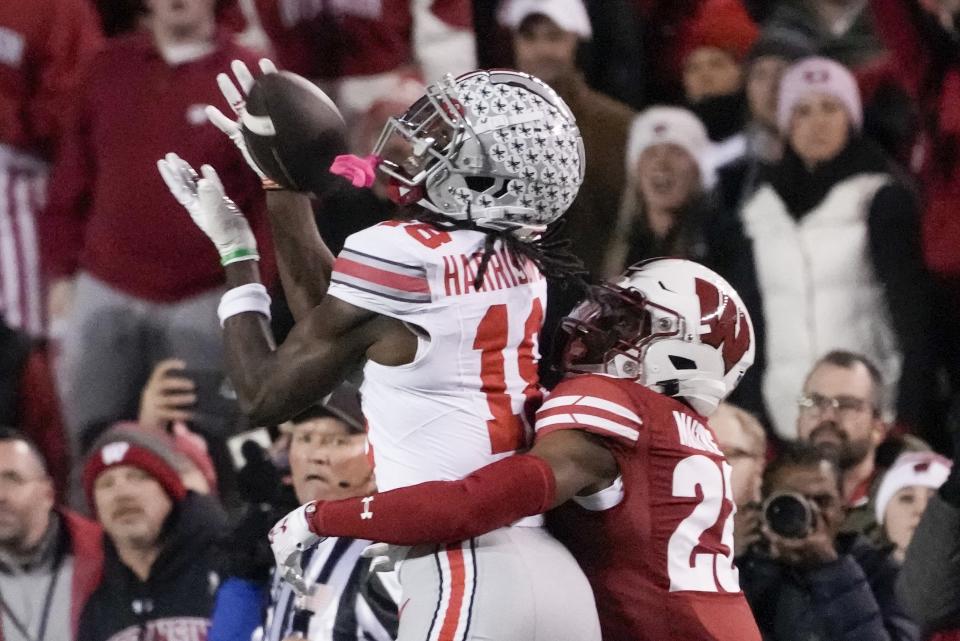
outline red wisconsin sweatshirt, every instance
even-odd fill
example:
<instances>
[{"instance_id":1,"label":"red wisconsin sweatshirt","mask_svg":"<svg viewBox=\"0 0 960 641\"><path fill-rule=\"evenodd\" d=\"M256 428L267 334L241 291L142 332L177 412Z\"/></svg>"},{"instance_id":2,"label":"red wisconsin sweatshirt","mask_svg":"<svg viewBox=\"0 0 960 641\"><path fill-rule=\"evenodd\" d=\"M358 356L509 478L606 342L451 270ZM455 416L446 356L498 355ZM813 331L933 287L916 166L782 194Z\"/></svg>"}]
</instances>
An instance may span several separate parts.
<instances>
[{"instance_id":1,"label":"red wisconsin sweatshirt","mask_svg":"<svg viewBox=\"0 0 960 641\"><path fill-rule=\"evenodd\" d=\"M67 276L80 269L131 295L157 302L170 302L186 298L222 284L225 279L213 244L195 225L184 208L173 198L156 169L156 161L172 150L196 168L207 162L217 170L229 195L249 219L257 237L265 283L273 276L272 248L265 217L265 201L259 181L230 140L206 120L202 107L211 103L230 114L215 81L218 72L228 72L231 59L244 59L253 71L257 57L231 42L225 33L217 38L214 51L200 58L175 66L163 61L149 33L138 33L113 40L94 62L76 102L74 117L59 152L50 184L49 204L39 223L43 264L51 277Z\"/></svg>"},{"instance_id":2,"label":"red wisconsin sweatshirt","mask_svg":"<svg viewBox=\"0 0 960 641\"><path fill-rule=\"evenodd\" d=\"M89 0L36 0L28 6L17 2L0 2L0 144L10 145L46 157L52 152L63 130L65 112L75 99L80 73L91 61L103 43L98 21Z\"/></svg>"}]
</instances>

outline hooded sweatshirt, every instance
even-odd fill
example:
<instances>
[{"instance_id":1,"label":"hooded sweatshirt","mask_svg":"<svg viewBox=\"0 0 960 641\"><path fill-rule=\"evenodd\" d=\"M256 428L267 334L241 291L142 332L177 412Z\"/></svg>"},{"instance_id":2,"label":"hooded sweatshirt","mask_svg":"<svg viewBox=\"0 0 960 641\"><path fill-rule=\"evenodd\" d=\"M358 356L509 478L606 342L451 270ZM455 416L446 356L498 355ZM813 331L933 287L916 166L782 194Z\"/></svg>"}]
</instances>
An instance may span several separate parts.
<instances>
[{"instance_id":1,"label":"hooded sweatshirt","mask_svg":"<svg viewBox=\"0 0 960 641\"><path fill-rule=\"evenodd\" d=\"M152 566L147 581L142 581L121 561L111 540L104 535L105 554L103 582L88 602L81 618L78 641L170 641L176 639L192 639L205 641L219 578L216 571L214 549L219 538L227 529L226 516L215 500L207 496L190 493L182 502L176 505L165 526L161 551Z\"/></svg>"}]
</instances>

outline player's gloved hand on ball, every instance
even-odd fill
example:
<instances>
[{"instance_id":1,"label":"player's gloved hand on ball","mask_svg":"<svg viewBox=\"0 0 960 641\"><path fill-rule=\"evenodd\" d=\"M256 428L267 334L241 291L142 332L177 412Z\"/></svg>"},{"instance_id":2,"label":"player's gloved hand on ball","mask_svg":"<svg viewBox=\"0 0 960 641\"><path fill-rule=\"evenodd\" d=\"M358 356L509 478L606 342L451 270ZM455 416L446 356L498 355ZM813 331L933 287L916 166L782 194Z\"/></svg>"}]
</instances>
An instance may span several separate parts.
<instances>
[{"instance_id":1,"label":"player's gloved hand on ball","mask_svg":"<svg viewBox=\"0 0 960 641\"><path fill-rule=\"evenodd\" d=\"M308 517L316 508L316 502L312 501L301 506L284 517L269 531L269 538L271 546L277 565L281 570L285 579L296 586L298 581L302 583L302 574L301 559L303 552L324 539L313 532L308 524Z\"/></svg>"},{"instance_id":2,"label":"player's gloved hand on ball","mask_svg":"<svg viewBox=\"0 0 960 641\"><path fill-rule=\"evenodd\" d=\"M225 99L235 114L236 119L230 119L215 106L207 105L205 110L208 120L229 137L239 149L247 163L262 180L268 181L269 179L253 159L246 146L240 126L245 125L252 131L266 135L273 135L273 124L270 118L251 116L246 109L246 99L254 83L254 78L243 61L233 59L231 69L236 79L236 84L226 72L218 74L217 83ZM259 61L260 71L265 74L275 73L277 70L273 62L264 58Z\"/></svg>"},{"instance_id":3,"label":"player's gloved hand on ball","mask_svg":"<svg viewBox=\"0 0 960 641\"><path fill-rule=\"evenodd\" d=\"M194 222L214 243L224 266L244 260L259 260L256 241L248 222L232 200L226 196L224 188L215 170L209 165L201 165L202 177L185 161L174 153L168 153L165 158L157 162L158 170L174 197L190 214Z\"/></svg>"}]
</instances>

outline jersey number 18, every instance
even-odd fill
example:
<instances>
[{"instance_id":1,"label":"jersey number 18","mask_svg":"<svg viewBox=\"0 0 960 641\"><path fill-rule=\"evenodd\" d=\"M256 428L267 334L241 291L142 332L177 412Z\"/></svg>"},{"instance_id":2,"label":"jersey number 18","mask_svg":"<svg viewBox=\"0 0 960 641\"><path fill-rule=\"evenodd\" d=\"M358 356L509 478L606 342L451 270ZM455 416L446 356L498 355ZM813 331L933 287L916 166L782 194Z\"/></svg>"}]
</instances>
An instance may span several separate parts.
<instances>
[{"instance_id":1,"label":"jersey number 18","mask_svg":"<svg viewBox=\"0 0 960 641\"><path fill-rule=\"evenodd\" d=\"M490 437L492 454L512 452L525 446L525 432L522 414L513 413L512 398L507 389L504 352L508 346L509 336L508 307L504 304L496 304L488 308L478 327L473 349L481 352L481 388L486 397L492 418L486 421ZM516 347L519 374L525 385L523 394L529 402L540 396L538 384L537 362L534 356L534 342L542 324L543 308L539 299L534 299L531 310L524 324L522 340Z\"/></svg>"}]
</instances>

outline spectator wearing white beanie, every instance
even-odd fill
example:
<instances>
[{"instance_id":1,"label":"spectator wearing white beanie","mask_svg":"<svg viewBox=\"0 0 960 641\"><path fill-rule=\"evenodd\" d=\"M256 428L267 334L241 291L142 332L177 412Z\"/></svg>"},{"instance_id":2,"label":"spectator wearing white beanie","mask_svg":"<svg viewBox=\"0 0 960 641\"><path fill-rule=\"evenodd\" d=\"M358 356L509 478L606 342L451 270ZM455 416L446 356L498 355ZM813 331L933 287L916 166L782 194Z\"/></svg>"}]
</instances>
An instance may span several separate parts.
<instances>
[{"instance_id":1,"label":"spectator wearing white beanie","mask_svg":"<svg viewBox=\"0 0 960 641\"><path fill-rule=\"evenodd\" d=\"M877 522L881 525L886 539L895 546L893 556L902 563L908 546L926 508L929 499L948 477L952 464L950 460L933 452L913 452L902 454L885 474L877 491L875 506Z\"/></svg>"},{"instance_id":2,"label":"spectator wearing white beanie","mask_svg":"<svg viewBox=\"0 0 960 641\"><path fill-rule=\"evenodd\" d=\"M618 222L603 271L605 277L615 277L627 265L636 261L660 255L679 256L702 260L704 243L701 224L705 208L706 194L714 184L714 171L710 161L711 144L705 127L693 113L683 108L660 106L649 108L636 118L630 130L625 157L627 180L620 206Z\"/></svg>"},{"instance_id":3,"label":"spectator wearing white beanie","mask_svg":"<svg viewBox=\"0 0 960 641\"><path fill-rule=\"evenodd\" d=\"M750 292L748 304L757 322L758 362L738 388L738 403L754 412L765 411L776 433L787 440L796 438L799 408L796 402L806 373L825 352L840 350L862 354L878 366L885 384L881 415L914 426L925 419L933 402L935 359L930 338L932 285L922 257L917 197L877 144L861 135L863 116L855 80L838 62L812 56L796 63L784 73L779 93L777 121L786 142L782 159L759 172L756 191L744 201L739 213L740 233L738 260L731 282L738 292Z\"/></svg>"},{"instance_id":4,"label":"spectator wearing white beanie","mask_svg":"<svg viewBox=\"0 0 960 641\"><path fill-rule=\"evenodd\" d=\"M855 79L850 71L838 62L827 58L817 56L804 58L788 68L781 80L778 104L778 124L782 133L788 133L794 110L800 102L813 94L820 94L832 97L844 106L852 124L858 132L862 127L863 115L860 92Z\"/></svg>"},{"instance_id":5,"label":"spectator wearing white beanie","mask_svg":"<svg viewBox=\"0 0 960 641\"><path fill-rule=\"evenodd\" d=\"M831 160L844 149L852 137L859 135L863 124L863 114L859 89L852 74L839 63L823 57L809 57L797 62L786 71L781 81L779 94L777 120L780 131L804 162L810 167ZM845 114L845 119L833 117L839 106Z\"/></svg>"},{"instance_id":6,"label":"spectator wearing white beanie","mask_svg":"<svg viewBox=\"0 0 960 641\"><path fill-rule=\"evenodd\" d=\"M590 40L592 36L592 29L586 8L582 0L507 0L501 6L498 15L499 22L504 26L515 31L528 16L538 14L548 17L562 29L575 34L582 40Z\"/></svg>"},{"instance_id":7,"label":"spectator wearing white beanie","mask_svg":"<svg viewBox=\"0 0 960 641\"><path fill-rule=\"evenodd\" d=\"M634 171L642 153L654 145L671 144L681 147L687 152L699 168L701 185L706 189L713 185L714 171L708 160L711 146L705 126L692 112L684 108L665 106L656 106L648 109L635 119L630 131L627 148L626 167L628 174Z\"/></svg>"}]
</instances>

